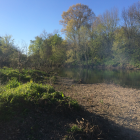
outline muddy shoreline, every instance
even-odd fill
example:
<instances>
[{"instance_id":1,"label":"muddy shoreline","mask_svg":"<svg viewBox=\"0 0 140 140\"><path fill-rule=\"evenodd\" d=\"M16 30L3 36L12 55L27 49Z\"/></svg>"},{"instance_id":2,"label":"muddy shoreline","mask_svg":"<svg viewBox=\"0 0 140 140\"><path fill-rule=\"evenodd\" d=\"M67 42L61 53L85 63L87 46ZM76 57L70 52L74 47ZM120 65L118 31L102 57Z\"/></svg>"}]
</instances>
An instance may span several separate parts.
<instances>
[{"instance_id":1,"label":"muddy shoreline","mask_svg":"<svg viewBox=\"0 0 140 140\"><path fill-rule=\"evenodd\" d=\"M124 88L118 85L101 83L99 84L78 84L74 82L74 80L67 78L61 78L59 77L57 82L58 83L54 85L55 89L60 90L58 91L63 91L66 96L69 96L76 100L77 100L80 105L84 106L85 109L93 113L108 119L109 120L114 122L115 124L125 128L127 128L127 130L122 130L122 133L127 136L129 135L129 139L130 138L138 140L140 139L140 90L129 88Z\"/></svg>"}]
</instances>

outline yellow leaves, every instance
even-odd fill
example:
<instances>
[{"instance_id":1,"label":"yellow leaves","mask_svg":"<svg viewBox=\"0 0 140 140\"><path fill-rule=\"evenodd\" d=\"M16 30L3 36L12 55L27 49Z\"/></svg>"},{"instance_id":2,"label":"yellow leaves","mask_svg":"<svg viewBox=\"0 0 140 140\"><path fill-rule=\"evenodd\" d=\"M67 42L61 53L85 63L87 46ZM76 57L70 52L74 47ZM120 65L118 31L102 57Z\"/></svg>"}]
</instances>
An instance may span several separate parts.
<instances>
[{"instance_id":1,"label":"yellow leaves","mask_svg":"<svg viewBox=\"0 0 140 140\"><path fill-rule=\"evenodd\" d=\"M62 98L64 98L64 94L62 92Z\"/></svg>"},{"instance_id":2,"label":"yellow leaves","mask_svg":"<svg viewBox=\"0 0 140 140\"><path fill-rule=\"evenodd\" d=\"M67 32L69 32L74 31L75 23L74 19L72 19L68 21L66 28Z\"/></svg>"},{"instance_id":3,"label":"yellow leaves","mask_svg":"<svg viewBox=\"0 0 140 140\"><path fill-rule=\"evenodd\" d=\"M30 83L33 83L33 80L31 78Z\"/></svg>"}]
</instances>

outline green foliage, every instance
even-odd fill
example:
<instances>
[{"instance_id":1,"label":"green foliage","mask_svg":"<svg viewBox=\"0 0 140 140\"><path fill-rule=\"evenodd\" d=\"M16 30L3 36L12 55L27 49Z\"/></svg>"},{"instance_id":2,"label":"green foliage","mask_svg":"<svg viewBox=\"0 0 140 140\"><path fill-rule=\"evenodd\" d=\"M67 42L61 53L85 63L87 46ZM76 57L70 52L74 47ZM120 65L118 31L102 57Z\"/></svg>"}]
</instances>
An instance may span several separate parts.
<instances>
[{"instance_id":1,"label":"green foliage","mask_svg":"<svg viewBox=\"0 0 140 140\"><path fill-rule=\"evenodd\" d=\"M80 107L77 101L75 100L70 100L70 103L73 108L77 110L81 109L80 108Z\"/></svg>"},{"instance_id":2,"label":"green foliage","mask_svg":"<svg viewBox=\"0 0 140 140\"><path fill-rule=\"evenodd\" d=\"M18 52L19 52L18 50L14 45L14 38L13 40L11 35L6 35L0 38L0 64L1 68L3 66L7 66L5 65L9 66L16 62L17 62Z\"/></svg>"},{"instance_id":3,"label":"green foliage","mask_svg":"<svg viewBox=\"0 0 140 140\"><path fill-rule=\"evenodd\" d=\"M11 82L6 85L6 89L5 87L3 91L1 91L0 98L0 105L1 103L0 109L1 117L0 115L0 119L4 120L8 118L13 116L16 113L21 113L25 112L25 110L29 109L36 104L38 104L39 100L46 94L50 94L56 91L51 86L47 85L45 85L34 83L32 81L25 84L20 84L16 81L13 82L13 83ZM15 83L16 82L16 85Z\"/></svg>"},{"instance_id":4,"label":"green foliage","mask_svg":"<svg viewBox=\"0 0 140 140\"><path fill-rule=\"evenodd\" d=\"M125 9L122 13L124 22L124 24L121 28L118 24L119 20L118 14L118 10L114 8L113 10L108 11L108 10L101 15L97 16L92 22L92 26L89 28L90 27L85 24L83 26L82 22L78 24L78 23L77 19L81 18L76 12L80 9L76 9L79 5L79 4L71 6L67 12L63 12L62 16L63 20L59 21L64 25L65 25L63 31L65 31L66 35L66 39L69 44L68 45L67 54L67 58L66 63L72 64L76 61L77 61L76 65L90 65L88 64L100 65L125 66L133 64L133 66L135 66L131 61L133 60L138 62L140 59L140 54L139 56L140 51L139 46L140 46L139 35L139 24L137 18L139 14L139 10L135 7L139 7L139 3L137 3L132 6L126 10ZM73 17L75 14L78 18ZM80 13L84 14L84 10ZM131 10L134 8L136 10ZM70 17L68 16L71 15Z\"/></svg>"},{"instance_id":5,"label":"green foliage","mask_svg":"<svg viewBox=\"0 0 140 140\"><path fill-rule=\"evenodd\" d=\"M27 70L23 69L22 72L18 72L20 71L18 69L14 69L5 67L2 69L0 69L0 79L2 84L6 84L10 80L17 79L18 81L20 76L20 82L24 83L27 82L28 82L32 79L35 81L42 80L40 81L46 80L47 82L47 79L46 79L49 75L45 73L38 70Z\"/></svg>"},{"instance_id":6,"label":"green foliage","mask_svg":"<svg viewBox=\"0 0 140 140\"><path fill-rule=\"evenodd\" d=\"M24 83L19 82L16 77L17 76L20 74L25 76L26 78L26 74L30 74L31 76L32 77L36 75L37 74L44 74L45 76L45 73L38 71L27 70L23 70L22 73L18 73L18 71L10 68L6 68L6 66L4 69L0 69L0 72L5 75L6 75L6 79L5 85L0 85L0 121L3 121L9 119L15 115L16 114L27 114L30 110L34 109L36 105L44 107L44 104L41 103L46 102L47 102L48 107L53 106L57 106L61 105L63 107L61 108L66 108L70 107L77 110L78 109L80 109L80 106L79 106L77 101L73 100L69 97L65 97L65 95L61 92L59 92L55 91L53 87L49 85L40 84L33 82L33 81L30 77L30 82ZM11 80L6 80L8 79L10 79Z\"/></svg>"},{"instance_id":7,"label":"green foliage","mask_svg":"<svg viewBox=\"0 0 140 140\"><path fill-rule=\"evenodd\" d=\"M78 105L78 103L77 102L72 100L69 98L65 97L63 93L55 91L53 87L49 85L45 85L39 84L32 82L32 81L25 84L15 84L15 82L19 83L18 82L13 80L13 84L12 82L6 86L5 90L1 92L0 97L0 103L4 104L0 107L0 113L5 107L3 106L6 106L6 110L2 113L0 118L4 116L7 118L8 116L6 115L10 114L13 116L13 112L15 114L14 110L20 109L21 111L20 113L24 112L28 105L31 104L33 104L29 106L31 106L34 104L39 104L41 100L47 100L47 103L50 104L62 104L67 107L68 107L69 102L72 108L77 109ZM25 106L22 105L24 104ZM29 107L28 108L29 110Z\"/></svg>"},{"instance_id":8,"label":"green foliage","mask_svg":"<svg viewBox=\"0 0 140 140\"><path fill-rule=\"evenodd\" d=\"M62 13L62 20L59 21L63 26L62 32L66 33L65 34L65 41L58 33L52 34L48 34L44 31L40 36L36 36L34 40L31 40L28 50L28 57L19 50L14 44L14 40L11 35L7 35L0 38L0 66L11 66L17 68L23 67L24 62L28 59L28 65L36 68L45 67L50 67L57 66L57 67L66 63L77 65L110 65L121 65L119 66L127 65L131 65L135 66L135 63L137 63L136 68L138 64L140 59L140 43L139 38L140 34L139 29L140 29L139 22L138 18L140 13L138 9L139 9L140 5L139 3L135 3L127 9L122 11L123 26L119 26L118 10L114 8L114 9L109 11L105 11L102 15L96 16L92 10L86 5L81 4L77 4L70 7L67 11ZM137 61L133 64L132 61ZM108 60L114 60L109 62Z\"/></svg>"},{"instance_id":9,"label":"green foliage","mask_svg":"<svg viewBox=\"0 0 140 140\"><path fill-rule=\"evenodd\" d=\"M6 91L1 94L1 101L7 101L9 103L16 102L18 99L34 101L38 100L38 98L42 97L43 93L48 91L49 94L51 90L51 92L55 90L53 88L46 85L43 86L43 85L30 82L28 83L17 86L11 88L10 86L12 85L13 87L13 84L8 84L6 87Z\"/></svg>"},{"instance_id":10,"label":"green foliage","mask_svg":"<svg viewBox=\"0 0 140 140\"><path fill-rule=\"evenodd\" d=\"M7 89L15 88L19 86L20 86L20 82L18 82L16 78L13 78L13 80L10 80L6 86Z\"/></svg>"},{"instance_id":11,"label":"green foliage","mask_svg":"<svg viewBox=\"0 0 140 140\"><path fill-rule=\"evenodd\" d=\"M80 131L81 133L82 129L80 128L76 125L75 125L73 126L72 126L70 130L67 131L70 132L79 132Z\"/></svg>"},{"instance_id":12,"label":"green foliage","mask_svg":"<svg viewBox=\"0 0 140 140\"><path fill-rule=\"evenodd\" d=\"M35 37L35 40L31 41L31 43L29 47L29 51L28 53L32 59L32 64L37 65L39 63L43 63L42 62L47 64L48 65L55 65L64 63L66 56L66 52L65 54L66 48L66 44L67 44L64 40L63 42L62 36L61 38L59 34L56 34L52 35L48 35L48 37L44 39L40 37ZM37 60L38 63L36 63Z\"/></svg>"},{"instance_id":13,"label":"green foliage","mask_svg":"<svg viewBox=\"0 0 140 140\"><path fill-rule=\"evenodd\" d=\"M35 40L31 40L30 42L32 43L29 45L29 55L34 54L40 54L41 47L43 42L42 38L37 36L36 38L35 36Z\"/></svg>"}]
</instances>

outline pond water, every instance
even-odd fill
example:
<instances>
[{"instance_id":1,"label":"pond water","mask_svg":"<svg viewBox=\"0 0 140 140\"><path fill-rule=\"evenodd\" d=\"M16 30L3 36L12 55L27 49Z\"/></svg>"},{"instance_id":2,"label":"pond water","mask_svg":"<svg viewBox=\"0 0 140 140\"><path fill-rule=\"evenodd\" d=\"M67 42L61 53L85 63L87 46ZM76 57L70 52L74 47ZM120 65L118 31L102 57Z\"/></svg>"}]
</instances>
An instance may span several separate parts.
<instances>
[{"instance_id":1,"label":"pond water","mask_svg":"<svg viewBox=\"0 0 140 140\"><path fill-rule=\"evenodd\" d=\"M124 87L136 88L140 89L140 71L132 70L102 70L98 69L82 68L64 68L60 70L59 74L63 77L68 77L73 79L77 81L79 81L81 78L82 83L88 84L99 83L111 83L118 84Z\"/></svg>"}]
</instances>

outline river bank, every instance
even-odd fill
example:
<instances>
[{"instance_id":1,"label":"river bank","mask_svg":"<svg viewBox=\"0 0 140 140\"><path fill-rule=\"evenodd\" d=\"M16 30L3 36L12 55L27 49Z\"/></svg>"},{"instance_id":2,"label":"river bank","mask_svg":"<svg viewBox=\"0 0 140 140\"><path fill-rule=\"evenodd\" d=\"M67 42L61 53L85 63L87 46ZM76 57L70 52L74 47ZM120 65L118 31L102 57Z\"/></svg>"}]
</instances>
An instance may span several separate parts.
<instances>
[{"instance_id":1,"label":"river bank","mask_svg":"<svg viewBox=\"0 0 140 140\"><path fill-rule=\"evenodd\" d=\"M90 112L91 112L109 120L119 126L120 126L121 132L124 136L125 137L126 135L126 139L134 139L139 140L140 138L140 90L129 88L124 88L120 86L113 84L107 84L103 83L95 84L78 84L74 82L74 80L66 78L60 78L59 77L58 82L55 86L56 90L63 91L66 96L69 96L74 99L77 100L80 105L84 106L84 108ZM104 124L105 123L101 124L104 125Z\"/></svg>"},{"instance_id":2,"label":"river bank","mask_svg":"<svg viewBox=\"0 0 140 140\"><path fill-rule=\"evenodd\" d=\"M84 81L78 81L72 79L59 77L57 76L52 76L52 73L48 74L40 71L32 70L24 70L20 72L11 68L5 68L0 70L0 78L1 82L0 89L0 138L4 140L9 140L7 139L16 140L36 139L47 140L45 139L64 140L89 140L93 139L96 140L100 139L109 140L140 140L140 133L139 129L140 123L140 95L140 90L129 88L124 88L120 86L113 84L106 84L102 82L98 82L95 80L96 84L80 84ZM90 74L91 79L95 79L96 79L95 75L101 75L102 71L99 74L94 71L90 71L94 74L93 78ZM76 74L74 75L76 78L77 73L73 72ZM123 79L122 75L125 73L119 76ZM139 77L138 74L134 76ZM20 81L16 80L20 78ZM106 73L111 73L111 71ZM84 76L88 77L87 75Z\"/></svg>"},{"instance_id":3,"label":"river bank","mask_svg":"<svg viewBox=\"0 0 140 140\"><path fill-rule=\"evenodd\" d=\"M78 67L83 68L88 68L99 69L103 69L118 70L140 70L139 64L138 64L134 66L135 65L125 64L121 64L123 65L117 64L112 64L108 65L104 64L93 64L95 63L91 64L83 64L71 63L67 63L63 65L60 67L73 68L80 68Z\"/></svg>"}]
</instances>

